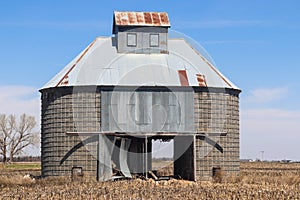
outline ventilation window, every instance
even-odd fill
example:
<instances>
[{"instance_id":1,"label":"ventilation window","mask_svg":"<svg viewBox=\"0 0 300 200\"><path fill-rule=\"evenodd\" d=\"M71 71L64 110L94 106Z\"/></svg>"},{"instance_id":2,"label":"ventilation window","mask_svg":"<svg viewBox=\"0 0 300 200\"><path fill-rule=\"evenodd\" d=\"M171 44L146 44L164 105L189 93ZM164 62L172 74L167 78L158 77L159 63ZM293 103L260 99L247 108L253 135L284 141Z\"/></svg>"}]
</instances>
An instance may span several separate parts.
<instances>
[{"instance_id":1,"label":"ventilation window","mask_svg":"<svg viewBox=\"0 0 300 200\"><path fill-rule=\"evenodd\" d=\"M159 45L159 34L150 34L150 47L158 47Z\"/></svg>"},{"instance_id":2,"label":"ventilation window","mask_svg":"<svg viewBox=\"0 0 300 200\"><path fill-rule=\"evenodd\" d=\"M137 45L137 35L133 33L128 33L127 36L127 46L134 47L138 46Z\"/></svg>"}]
</instances>

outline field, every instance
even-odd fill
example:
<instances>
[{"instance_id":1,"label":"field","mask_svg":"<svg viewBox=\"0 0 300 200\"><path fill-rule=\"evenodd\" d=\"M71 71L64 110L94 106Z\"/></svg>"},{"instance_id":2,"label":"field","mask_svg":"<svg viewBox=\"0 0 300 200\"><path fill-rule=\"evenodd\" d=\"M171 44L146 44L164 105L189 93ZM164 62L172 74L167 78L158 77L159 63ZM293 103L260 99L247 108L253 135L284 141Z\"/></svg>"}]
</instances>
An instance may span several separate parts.
<instances>
[{"instance_id":1,"label":"field","mask_svg":"<svg viewBox=\"0 0 300 200\"><path fill-rule=\"evenodd\" d=\"M39 175L39 164L35 163L32 164L25 163L21 164L15 164L4 166L0 164L0 199L300 199L300 164L292 163L241 163L241 173L240 177L227 177L221 176L219 180L214 182L192 182L172 179L168 181L155 182L154 180L150 179L146 181L138 179L109 182L104 183L92 181L71 181L70 177L58 178L50 178L37 180L25 179L22 177L28 173ZM167 174L170 169L165 169Z\"/></svg>"}]
</instances>

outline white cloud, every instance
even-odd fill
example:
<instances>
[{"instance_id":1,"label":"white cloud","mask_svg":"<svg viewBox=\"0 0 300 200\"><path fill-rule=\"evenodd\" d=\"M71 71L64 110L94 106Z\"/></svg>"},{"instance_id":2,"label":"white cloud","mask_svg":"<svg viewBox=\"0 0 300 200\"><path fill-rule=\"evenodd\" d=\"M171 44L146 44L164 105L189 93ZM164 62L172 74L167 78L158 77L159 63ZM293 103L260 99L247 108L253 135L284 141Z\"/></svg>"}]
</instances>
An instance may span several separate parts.
<instances>
[{"instance_id":1,"label":"white cloud","mask_svg":"<svg viewBox=\"0 0 300 200\"><path fill-rule=\"evenodd\" d=\"M274 100L280 99L285 97L288 92L288 88L286 87L278 87L276 88L261 88L251 91L251 95L244 98L245 102L250 103L265 103L270 102Z\"/></svg>"},{"instance_id":2,"label":"white cloud","mask_svg":"<svg viewBox=\"0 0 300 200\"><path fill-rule=\"evenodd\" d=\"M35 117L38 123L40 119L40 99L37 88L24 86L0 86L0 113L7 114L11 114L20 115L24 113L35 116Z\"/></svg>"},{"instance_id":3,"label":"white cloud","mask_svg":"<svg viewBox=\"0 0 300 200\"><path fill-rule=\"evenodd\" d=\"M300 111L293 111L277 109L253 109L249 110L245 110L241 112L243 117L246 119L251 120L263 120L265 121L270 119L274 120L287 121L298 119L300 119Z\"/></svg>"},{"instance_id":4,"label":"white cloud","mask_svg":"<svg viewBox=\"0 0 300 200\"><path fill-rule=\"evenodd\" d=\"M291 111L276 109L254 109L248 110L241 111L241 122L243 126L247 131L251 130L252 133L256 133L271 134L271 135L279 133L281 134L290 135L300 134L300 111Z\"/></svg>"},{"instance_id":5,"label":"white cloud","mask_svg":"<svg viewBox=\"0 0 300 200\"><path fill-rule=\"evenodd\" d=\"M287 159L300 160L300 156L298 153L300 149L298 144L300 131L300 111L292 111L277 109L253 109L249 110L241 110L241 158L260 158L260 151L265 151L265 159Z\"/></svg>"}]
</instances>

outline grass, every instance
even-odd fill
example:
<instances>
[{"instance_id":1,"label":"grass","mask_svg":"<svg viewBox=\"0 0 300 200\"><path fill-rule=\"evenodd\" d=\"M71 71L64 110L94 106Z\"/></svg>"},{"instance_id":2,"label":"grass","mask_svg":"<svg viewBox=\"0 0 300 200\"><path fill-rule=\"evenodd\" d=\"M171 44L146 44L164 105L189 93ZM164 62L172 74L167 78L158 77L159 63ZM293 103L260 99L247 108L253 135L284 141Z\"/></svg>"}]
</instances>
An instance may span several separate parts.
<instances>
[{"instance_id":1,"label":"grass","mask_svg":"<svg viewBox=\"0 0 300 200\"><path fill-rule=\"evenodd\" d=\"M25 171L36 170L40 170L41 168L41 164L38 162L27 163L23 162L25 163L18 163L4 164L0 164L0 168L1 170L16 171Z\"/></svg>"}]
</instances>

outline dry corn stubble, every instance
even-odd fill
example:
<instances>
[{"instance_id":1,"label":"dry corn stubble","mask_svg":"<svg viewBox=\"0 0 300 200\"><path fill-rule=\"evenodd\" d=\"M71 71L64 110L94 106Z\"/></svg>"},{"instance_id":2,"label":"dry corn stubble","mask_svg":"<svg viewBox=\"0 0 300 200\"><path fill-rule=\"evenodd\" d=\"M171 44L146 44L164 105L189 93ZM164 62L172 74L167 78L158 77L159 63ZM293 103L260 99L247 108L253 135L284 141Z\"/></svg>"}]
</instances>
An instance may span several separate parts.
<instances>
[{"instance_id":1,"label":"dry corn stubble","mask_svg":"<svg viewBox=\"0 0 300 200\"><path fill-rule=\"evenodd\" d=\"M285 165L278 163L241 163L241 177L232 177L222 174L222 180L220 183L214 182L200 182L196 183L187 181L179 180L162 181L158 182L151 180L146 181L138 179L134 180L127 180L111 182L105 182L105 183L86 180L72 182L69 177L48 178L34 181L23 179L24 174L13 172L0 174L0 193L1 199L229 199L300 199L300 175L299 177L300 164L293 164Z\"/></svg>"}]
</instances>

